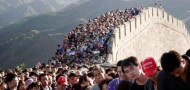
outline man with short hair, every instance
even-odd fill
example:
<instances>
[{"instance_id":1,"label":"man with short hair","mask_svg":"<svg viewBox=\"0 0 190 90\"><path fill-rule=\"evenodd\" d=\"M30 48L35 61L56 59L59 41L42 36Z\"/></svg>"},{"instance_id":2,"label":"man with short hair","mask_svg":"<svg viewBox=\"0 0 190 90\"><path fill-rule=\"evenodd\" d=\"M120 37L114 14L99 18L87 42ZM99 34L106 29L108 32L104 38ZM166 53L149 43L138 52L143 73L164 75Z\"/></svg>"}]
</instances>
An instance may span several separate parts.
<instances>
[{"instance_id":1,"label":"man with short hair","mask_svg":"<svg viewBox=\"0 0 190 90\"><path fill-rule=\"evenodd\" d=\"M181 56L179 53L173 50L172 50L168 52L165 52L161 57L161 65L163 69L164 70L160 72L158 76L158 90L190 90L190 60L188 56L186 55Z\"/></svg>"},{"instance_id":2,"label":"man with short hair","mask_svg":"<svg viewBox=\"0 0 190 90\"><path fill-rule=\"evenodd\" d=\"M34 72L30 72L29 77L33 79L34 82L37 82L38 78L38 74Z\"/></svg>"},{"instance_id":3,"label":"man with short hair","mask_svg":"<svg viewBox=\"0 0 190 90\"><path fill-rule=\"evenodd\" d=\"M117 67L117 72L119 77L115 79L112 80L108 85L108 90L117 90L117 88L120 82L124 80L129 82L130 81L128 77L126 76L122 70L122 66L121 68L122 64L122 60L120 60L119 62L118 60Z\"/></svg>"},{"instance_id":4,"label":"man with short hair","mask_svg":"<svg viewBox=\"0 0 190 90\"><path fill-rule=\"evenodd\" d=\"M152 85L152 82L149 82L148 79L144 74L142 70L141 66L138 61L136 57L132 56L128 57L128 58L123 60L122 64L122 68L124 72L130 79L134 80L134 82L132 82L132 84L129 89L130 90L154 90L151 85Z\"/></svg>"},{"instance_id":5,"label":"man with short hair","mask_svg":"<svg viewBox=\"0 0 190 90\"><path fill-rule=\"evenodd\" d=\"M41 84L40 86L40 90L52 90L51 86L49 86L49 78L47 74L40 74L39 76L39 80Z\"/></svg>"},{"instance_id":6,"label":"man with short hair","mask_svg":"<svg viewBox=\"0 0 190 90\"><path fill-rule=\"evenodd\" d=\"M76 71L70 71L70 75L69 73L68 78L69 83L67 84L69 84L67 90L73 90L73 86L79 82L77 81L79 81L77 76L75 72Z\"/></svg>"},{"instance_id":7,"label":"man with short hair","mask_svg":"<svg viewBox=\"0 0 190 90\"><path fill-rule=\"evenodd\" d=\"M9 73L6 75L5 82L7 85L7 89L4 90L17 90L18 83L19 81L17 76L15 76L17 75L13 73Z\"/></svg>"}]
</instances>

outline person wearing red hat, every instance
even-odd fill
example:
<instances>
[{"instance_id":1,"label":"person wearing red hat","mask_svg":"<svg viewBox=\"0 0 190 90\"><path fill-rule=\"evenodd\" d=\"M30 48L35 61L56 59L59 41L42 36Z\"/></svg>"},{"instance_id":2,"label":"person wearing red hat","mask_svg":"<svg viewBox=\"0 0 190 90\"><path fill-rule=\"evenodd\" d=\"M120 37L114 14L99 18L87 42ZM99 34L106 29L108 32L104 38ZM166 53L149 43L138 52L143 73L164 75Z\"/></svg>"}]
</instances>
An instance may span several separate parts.
<instances>
[{"instance_id":1,"label":"person wearing red hat","mask_svg":"<svg viewBox=\"0 0 190 90\"><path fill-rule=\"evenodd\" d=\"M160 69L157 63L154 59L153 57L148 57L143 61L141 63L142 69L145 75L146 76L150 79L148 80L151 80L153 85L152 85L154 89L155 90L157 90L157 77L160 71Z\"/></svg>"},{"instance_id":2,"label":"person wearing red hat","mask_svg":"<svg viewBox=\"0 0 190 90\"><path fill-rule=\"evenodd\" d=\"M57 81L57 89L55 90L66 90L67 84L68 86L67 77L63 76L60 76Z\"/></svg>"}]
</instances>

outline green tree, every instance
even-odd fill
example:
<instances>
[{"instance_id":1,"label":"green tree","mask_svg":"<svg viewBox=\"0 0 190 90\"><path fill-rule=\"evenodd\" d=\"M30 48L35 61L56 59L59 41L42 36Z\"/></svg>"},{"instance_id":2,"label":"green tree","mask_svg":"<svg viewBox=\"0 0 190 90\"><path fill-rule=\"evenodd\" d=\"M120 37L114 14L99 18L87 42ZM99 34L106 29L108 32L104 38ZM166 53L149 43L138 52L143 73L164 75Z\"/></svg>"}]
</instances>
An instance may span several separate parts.
<instances>
[{"instance_id":1,"label":"green tree","mask_svg":"<svg viewBox=\"0 0 190 90\"><path fill-rule=\"evenodd\" d=\"M16 69L21 70L22 70L26 69L26 65L23 63L18 65L17 64Z\"/></svg>"}]
</instances>

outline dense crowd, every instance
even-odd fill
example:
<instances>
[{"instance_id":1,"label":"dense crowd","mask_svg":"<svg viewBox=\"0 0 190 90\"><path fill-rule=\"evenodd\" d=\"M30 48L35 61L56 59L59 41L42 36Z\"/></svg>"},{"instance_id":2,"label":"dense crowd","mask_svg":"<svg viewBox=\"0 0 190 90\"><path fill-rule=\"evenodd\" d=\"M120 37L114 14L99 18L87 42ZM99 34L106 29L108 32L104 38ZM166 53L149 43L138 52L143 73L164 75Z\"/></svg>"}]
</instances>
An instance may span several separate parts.
<instances>
[{"instance_id":1,"label":"dense crowd","mask_svg":"<svg viewBox=\"0 0 190 90\"><path fill-rule=\"evenodd\" d=\"M20 70L15 69L3 71L0 72L1 78L1 89L8 87L10 87L6 84L11 80L17 76L19 80L18 89L23 89L23 90L30 87L29 85L33 85L31 86L36 87L39 85L43 87L48 86L49 89L54 89L59 87L55 86L58 84L62 84L64 77L67 82L67 78L69 78L70 83L72 86L77 83L78 79L80 84L84 82L84 81L88 82L90 81L89 85L93 85L96 81L93 80L94 75L93 71L95 67L93 64L106 62L105 61L108 53L111 53L107 51L110 46L111 49L111 43L110 38L112 37L114 28L118 27L119 25L123 24L136 15L138 15L144 8L143 6L139 8L134 8L122 10L117 9L110 12L108 12L100 16L88 21L89 22L85 24L83 23L81 24L66 35L65 36L63 42L63 46L59 45L55 53L55 56L50 59L47 64L44 63L35 65L33 68L28 68L22 71ZM58 83L59 79L58 76L62 76L61 83ZM86 75L80 78L79 79L78 75ZM113 76L117 73L115 72L110 76ZM7 81L6 78L7 75L9 78ZM13 73L9 76L9 73ZM78 77L77 79L74 77ZM110 69L113 71L115 70ZM87 84L89 83L84 83ZM43 85L46 84L45 86Z\"/></svg>"},{"instance_id":2,"label":"dense crowd","mask_svg":"<svg viewBox=\"0 0 190 90\"><path fill-rule=\"evenodd\" d=\"M114 28L118 27L120 25L125 23L123 22L126 22L131 18L139 14L144 8L142 7L140 8L133 8L124 10L120 10L118 9L104 14L99 17L95 17L94 19L90 20L89 20L87 24L81 24L66 35L63 42L64 43L63 50L64 60L73 61L83 62L84 61L88 61L91 63L101 63L105 61L107 56L106 55L111 52L108 52L108 48L112 46L112 42L110 42L110 38L113 36L113 32ZM59 54L62 55L62 53Z\"/></svg>"},{"instance_id":3,"label":"dense crowd","mask_svg":"<svg viewBox=\"0 0 190 90\"><path fill-rule=\"evenodd\" d=\"M15 69L15 70L0 71L0 77L1 75L0 84L0 90L189 90L190 88L189 78L190 74L190 49L183 55L179 54L178 52L173 50L163 53L160 59L161 63L161 66L159 66L157 61L152 57L148 57L141 62L138 61L137 57L131 56L123 60L119 60L116 67L103 68L97 65L91 65L87 64L85 65L81 65L76 63L72 63L69 68L65 63L58 67L53 65L47 65L45 64L37 65L33 68L31 68L21 71Z\"/></svg>"},{"instance_id":4,"label":"dense crowd","mask_svg":"<svg viewBox=\"0 0 190 90\"><path fill-rule=\"evenodd\" d=\"M112 53L107 50L112 47L110 39L112 37L114 28L118 27L119 25L123 24L135 16L144 11L144 7L142 5L141 7L122 10L118 9L104 14L91 20L86 24L81 24L70 32L65 36L63 42L63 46L59 45L55 53L55 56L50 59L47 64L43 63L38 63L32 68L28 68L24 70L13 69L5 70L0 70L0 90L190 90L190 67L190 48L185 55L181 55L175 51L164 52L160 59L161 61L161 66L158 66L156 60L152 57L148 57L141 62L138 61L137 57L131 56L123 60L119 60L116 67L110 67L104 68L98 65L106 61L107 54Z\"/></svg>"}]
</instances>

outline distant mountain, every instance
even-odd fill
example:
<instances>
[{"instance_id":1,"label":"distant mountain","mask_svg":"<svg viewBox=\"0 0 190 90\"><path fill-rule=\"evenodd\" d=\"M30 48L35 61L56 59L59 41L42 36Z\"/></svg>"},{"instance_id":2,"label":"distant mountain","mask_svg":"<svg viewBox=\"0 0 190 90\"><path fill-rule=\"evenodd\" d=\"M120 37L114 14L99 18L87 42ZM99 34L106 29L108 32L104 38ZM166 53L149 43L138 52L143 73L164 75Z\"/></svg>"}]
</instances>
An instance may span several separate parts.
<instances>
[{"instance_id":1,"label":"distant mountain","mask_svg":"<svg viewBox=\"0 0 190 90\"><path fill-rule=\"evenodd\" d=\"M84 23L88 21L88 20L101 15L109 11L119 9L125 9L127 8L140 6L142 4L145 6L154 6L154 4L156 0L102 0L90 0L87 2L85 2L79 5L74 4L69 6L58 12L54 13L50 13L33 17L23 19L23 20L18 23L12 24L1 29L0 30L0 59L2 63L0 63L0 68L4 69L9 68L13 68L17 65L21 63L25 63L26 65L30 67L37 63L38 62L46 62L53 56L56 49L57 44L62 44L63 38L65 34L66 34L81 23ZM163 4L164 9L174 16L184 20L184 19L188 17L187 12L188 14L188 10L190 10L188 6L189 0L160 0ZM179 4L173 6L174 2L174 1ZM190 20L186 20L187 24ZM3 1L7 1L9 0L5 0ZM25 1L27 0L23 0L21 1ZM49 1L53 1L55 0L51 0ZM42 0L37 0L40 1Z\"/></svg>"},{"instance_id":2,"label":"distant mountain","mask_svg":"<svg viewBox=\"0 0 190 90\"><path fill-rule=\"evenodd\" d=\"M68 6L69 5L74 3L77 4L81 3L81 0L79 3L79 0L0 0L0 27L6 26L13 23L17 22L26 17L40 15L40 14L44 14L50 12L55 12L60 10ZM88 1L86 0L82 0L82 2Z\"/></svg>"}]
</instances>

